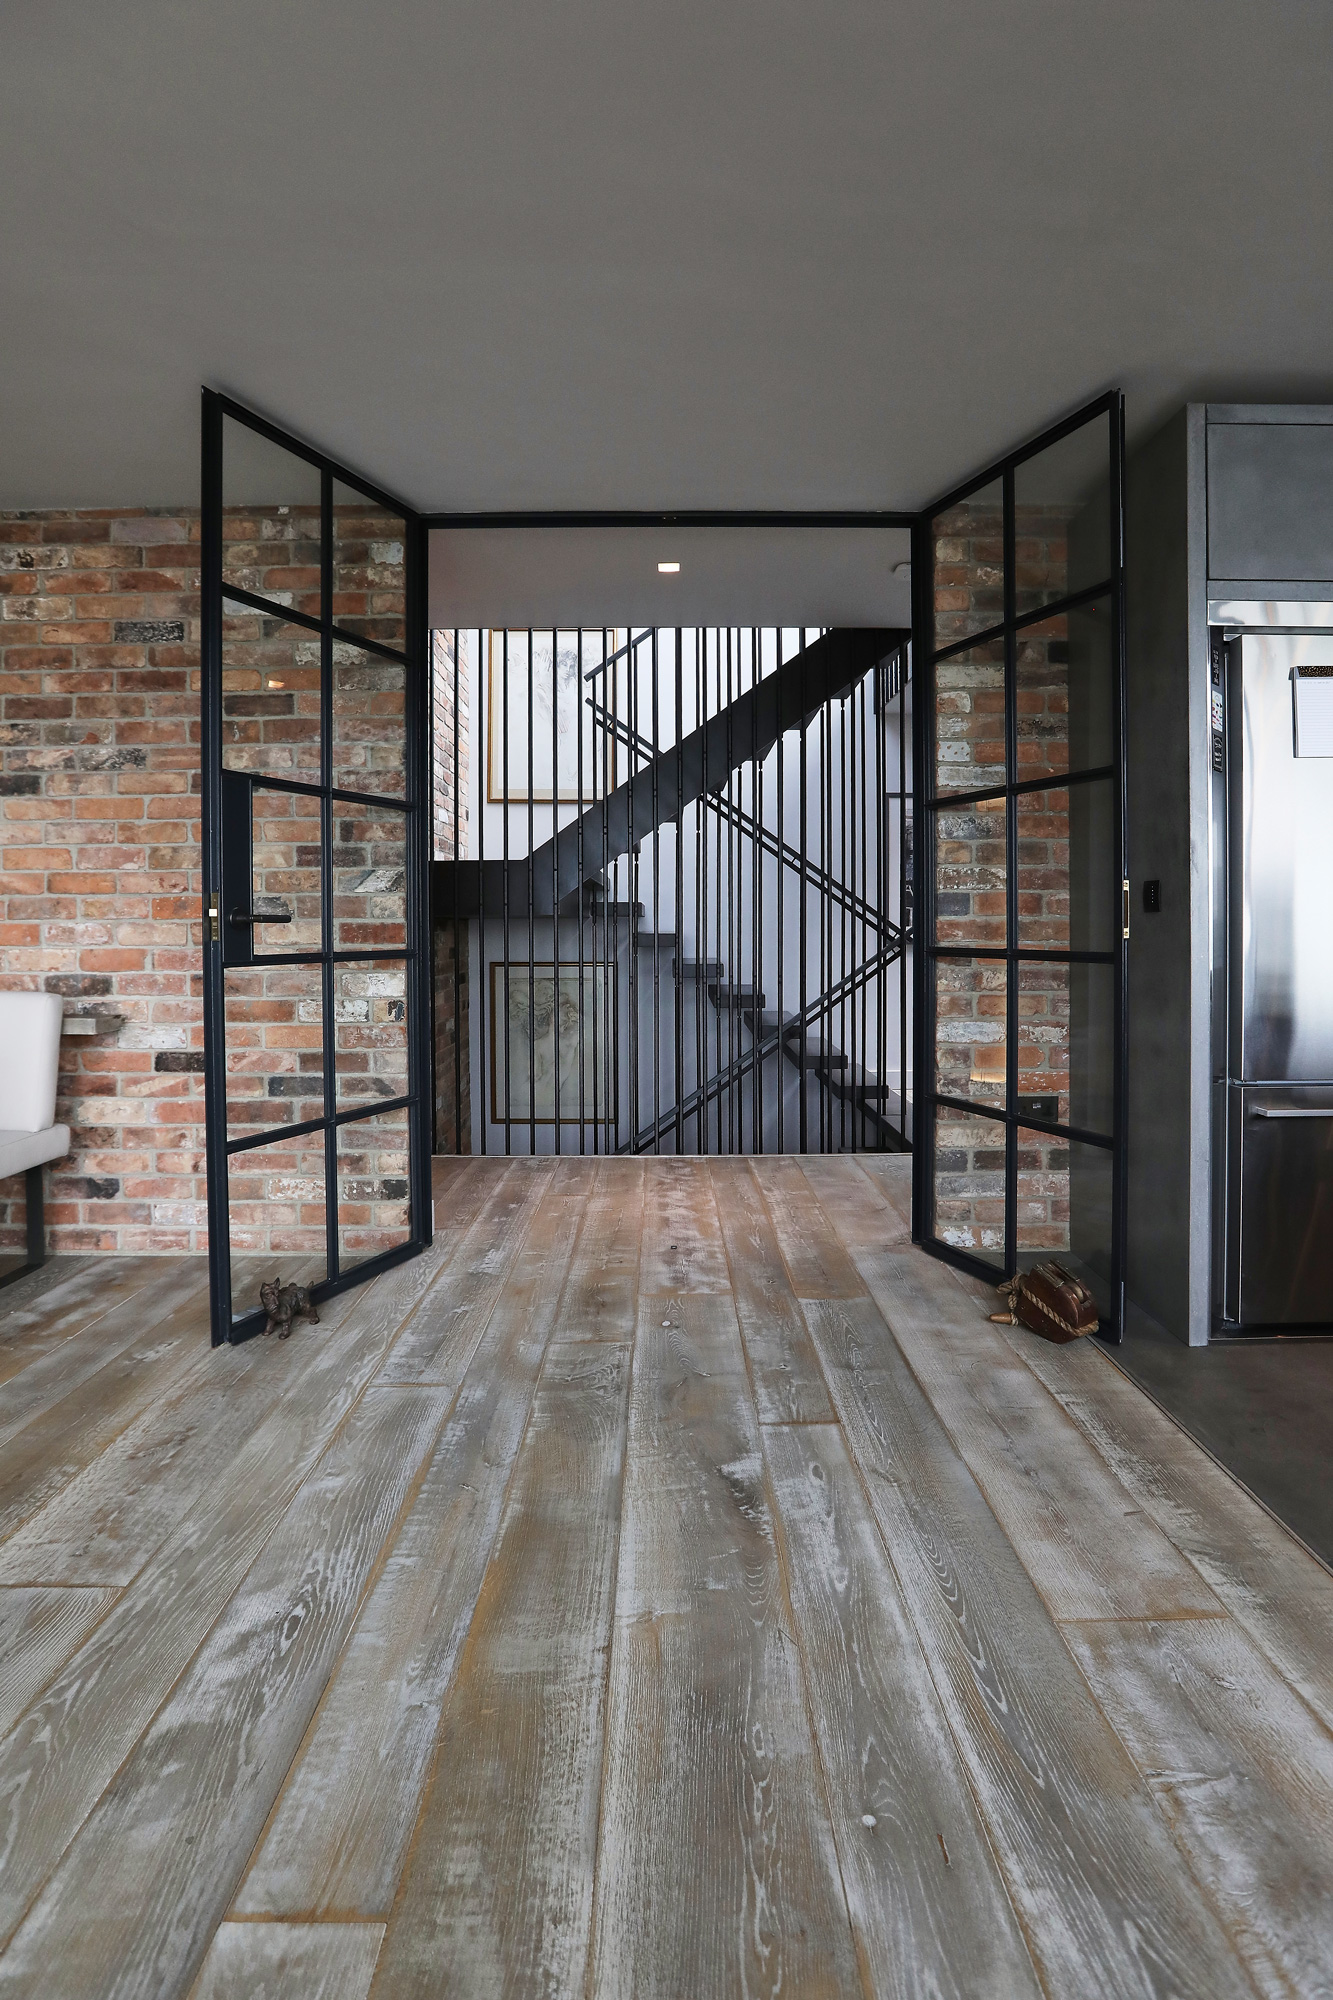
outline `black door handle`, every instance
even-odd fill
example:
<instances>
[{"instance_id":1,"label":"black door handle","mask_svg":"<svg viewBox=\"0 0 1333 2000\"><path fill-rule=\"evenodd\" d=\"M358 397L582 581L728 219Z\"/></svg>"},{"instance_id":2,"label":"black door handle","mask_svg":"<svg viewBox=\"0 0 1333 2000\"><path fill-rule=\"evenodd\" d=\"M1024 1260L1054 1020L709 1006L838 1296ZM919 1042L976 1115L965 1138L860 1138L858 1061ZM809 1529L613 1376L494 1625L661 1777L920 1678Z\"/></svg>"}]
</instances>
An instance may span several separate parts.
<instances>
[{"instance_id":1,"label":"black door handle","mask_svg":"<svg viewBox=\"0 0 1333 2000\"><path fill-rule=\"evenodd\" d=\"M279 914L260 913L243 911L238 908L229 912L229 923L238 926L250 926L262 923L289 923L293 921L293 913L289 911Z\"/></svg>"}]
</instances>

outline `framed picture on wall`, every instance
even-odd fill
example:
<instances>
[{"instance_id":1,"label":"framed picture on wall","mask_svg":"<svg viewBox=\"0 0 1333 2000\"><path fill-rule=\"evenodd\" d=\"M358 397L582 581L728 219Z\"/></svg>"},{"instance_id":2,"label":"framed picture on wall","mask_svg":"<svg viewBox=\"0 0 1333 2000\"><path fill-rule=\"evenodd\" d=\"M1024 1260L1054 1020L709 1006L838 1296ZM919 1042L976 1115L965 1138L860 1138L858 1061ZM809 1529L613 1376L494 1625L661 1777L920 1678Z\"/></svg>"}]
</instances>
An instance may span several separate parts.
<instances>
[{"instance_id":1,"label":"framed picture on wall","mask_svg":"<svg viewBox=\"0 0 1333 2000\"><path fill-rule=\"evenodd\" d=\"M614 982L605 964L521 962L490 961L490 1119L496 1125L556 1124L558 1091L559 1123L616 1125L616 1082L613 1066L607 1063L608 1032L615 1033L606 1005L615 1006ZM582 1118L580 1114L580 1042L582 1046ZM508 1052L508 1117L506 1121L506 1048Z\"/></svg>"},{"instance_id":2,"label":"framed picture on wall","mask_svg":"<svg viewBox=\"0 0 1333 2000\"><path fill-rule=\"evenodd\" d=\"M487 797L489 803L572 803L599 798L616 784L616 745L608 733L597 725L589 700L601 703L620 663L591 682L585 677L624 645L624 632L597 628L582 631L491 630L487 636ZM580 738L582 753L582 787L579 782Z\"/></svg>"}]
</instances>

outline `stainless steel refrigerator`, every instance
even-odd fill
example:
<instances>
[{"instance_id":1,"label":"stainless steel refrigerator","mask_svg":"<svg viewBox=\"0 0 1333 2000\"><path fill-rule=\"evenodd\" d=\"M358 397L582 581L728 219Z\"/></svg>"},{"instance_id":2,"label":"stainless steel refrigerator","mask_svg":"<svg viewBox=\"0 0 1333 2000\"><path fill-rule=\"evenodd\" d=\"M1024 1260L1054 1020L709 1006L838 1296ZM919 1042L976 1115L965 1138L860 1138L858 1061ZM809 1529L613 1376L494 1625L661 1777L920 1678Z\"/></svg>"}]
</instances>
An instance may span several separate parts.
<instances>
[{"instance_id":1,"label":"stainless steel refrigerator","mask_svg":"<svg viewBox=\"0 0 1333 2000\"><path fill-rule=\"evenodd\" d=\"M1220 736L1225 735L1228 864L1225 1321L1246 1330L1333 1326L1333 605L1292 607L1307 629L1297 631L1247 630L1226 645L1225 718L1219 718L1214 695L1215 762L1222 762Z\"/></svg>"}]
</instances>

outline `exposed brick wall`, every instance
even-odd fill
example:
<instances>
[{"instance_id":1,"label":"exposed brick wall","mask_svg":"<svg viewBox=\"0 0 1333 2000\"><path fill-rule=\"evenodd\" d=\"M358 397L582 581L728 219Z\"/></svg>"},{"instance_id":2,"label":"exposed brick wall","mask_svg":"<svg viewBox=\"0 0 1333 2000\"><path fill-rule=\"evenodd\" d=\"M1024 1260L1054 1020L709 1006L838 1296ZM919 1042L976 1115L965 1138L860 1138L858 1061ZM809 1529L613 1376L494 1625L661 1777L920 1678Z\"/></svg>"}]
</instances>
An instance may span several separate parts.
<instances>
[{"instance_id":1,"label":"exposed brick wall","mask_svg":"<svg viewBox=\"0 0 1333 2000\"><path fill-rule=\"evenodd\" d=\"M0 986L62 992L71 1011L123 1014L118 1034L62 1041L57 1117L71 1126L72 1154L47 1170L49 1244L54 1251L175 1252L206 1248L200 959L198 516L143 509L0 515ZM235 767L295 774L318 755L318 641L239 607L227 618L226 756ZM320 1092L319 994L306 968L229 972L230 1124L296 1122ZM406 1069L402 973L395 969L341 968L335 1001L340 1102L399 1092ZM401 853L391 816L348 810L335 823L335 927L341 948L402 941ZM401 668L335 647L335 763L344 785L392 792L402 709ZM344 1253L369 1254L402 1213L403 1136L390 1113L345 1146ZM360 602L374 635L396 639L391 607L394 549L345 508L340 514L337 581L341 614L356 625ZM247 542L242 519L228 520L230 575L249 583L238 567L250 547L268 585L299 592L302 573L299 508L263 517ZM263 828L267 889L304 912L300 802L275 791ZM236 1246L302 1249L321 1229L292 1169L287 1207L279 1217L266 1182L265 1216L247 1215L239 1183L233 1221ZM0 1253L23 1251L22 1179L0 1183Z\"/></svg>"},{"instance_id":2,"label":"exposed brick wall","mask_svg":"<svg viewBox=\"0 0 1333 2000\"><path fill-rule=\"evenodd\" d=\"M1006 940L1006 819L1003 799L944 808L937 817L937 936L942 943L1002 946ZM936 960L937 1088L951 1095L1002 1107L1005 1098L1006 970L1001 961ZM1004 646L992 643L966 649L936 670L937 790L964 793L1005 782ZM1005 1233L1003 1129L990 1121L942 1109L939 1119L936 1188L937 1227L948 1242L999 1258ZM1003 523L998 505L985 498L954 509L938 524L935 573L937 642L949 645L1003 619ZM1018 941L1040 949L1069 945L1069 816L1064 790L1021 795L1018 808ZM1069 768L1069 651L1066 619L1055 619L1025 630L1017 648L1017 752L1019 779ZM1069 1119L1069 977L1065 967L1028 965L1018 971L1018 1094L1056 1097L1060 1120ZM1019 1150L1019 1245L1028 1249L1069 1247L1068 1149L1041 1134L1024 1133ZM1068 509L1023 508L1017 523L1015 584L1019 611L1034 608L1066 588Z\"/></svg>"},{"instance_id":3,"label":"exposed brick wall","mask_svg":"<svg viewBox=\"0 0 1333 2000\"><path fill-rule=\"evenodd\" d=\"M192 1251L204 1245L202 1020L199 972L198 521L193 515L142 510L0 515L0 844L0 985L62 992L74 1012L121 1012L126 1024L118 1035L63 1040L57 1117L72 1127L72 1155L48 1170L48 1238L55 1251ZM0 1183L0 1249L22 1248L22 1182Z\"/></svg>"}]
</instances>

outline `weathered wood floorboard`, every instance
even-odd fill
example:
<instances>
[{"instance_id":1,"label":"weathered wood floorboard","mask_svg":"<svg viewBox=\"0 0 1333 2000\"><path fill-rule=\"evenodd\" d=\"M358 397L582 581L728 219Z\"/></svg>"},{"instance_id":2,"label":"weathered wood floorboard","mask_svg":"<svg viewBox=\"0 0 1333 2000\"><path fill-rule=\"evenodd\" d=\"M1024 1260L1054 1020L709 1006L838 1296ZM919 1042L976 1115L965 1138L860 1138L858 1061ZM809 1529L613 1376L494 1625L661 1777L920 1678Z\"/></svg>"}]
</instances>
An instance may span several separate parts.
<instances>
[{"instance_id":1,"label":"weathered wood floorboard","mask_svg":"<svg viewBox=\"0 0 1333 2000\"><path fill-rule=\"evenodd\" d=\"M630 1345L600 1341L551 1343L516 1470L487 1584L442 1717L435 1764L400 1891L387 1930L372 1992L392 2000L454 1992L470 1996L578 1995L583 1991L594 1884L606 1670L615 1571Z\"/></svg>"},{"instance_id":2,"label":"weathered wood floorboard","mask_svg":"<svg viewBox=\"0 0 1333 2000\"><path fill-rule=\"evenodd\" d=\"M50 1266L0 1299L0 1668L0 1991L56 2000L358 2000L456 1992L651 2000L744 1995L1248 1996L1333 1994L1333 1577L1088 1341L1062 1349L986 1322L986 1289L909 1249L910 1161L857 1159L468 1159L436 1163L436 1242L426 1254L339 1298L291 1340L209 1352L201 1260Z\"/></svg>"},{"instance_id":3,"label":"weathered wood floorboard","mask_svg":"<svg viewBox=\"0 0 1333 2000\"><path fill-rule=\"evenodd\" d=\"M1263 1994L1309 1996L1333 1993L1333 1739L1233 1619L1107 1622L1069 1625L1064 1633L1096 1696L1157 1798L1192 1868Z\"/></svg>"},{"instance_id":4,"label":"weathered wood floorboard","mask_svg":"<svg viewBox=\"0 0 1333 2000\"><path fill-rule=\"evenodd\" d=\"M384 1380L401 1382L458 1382L460 1356L469 1358L503 1289L506 1277L550 1180L551 1166L543 1161L511 1161L489 1181L486 1198L472 1222L454 1237L447 1273L413 1317L384 1367Z\"/></svg>"},{"instance_id":5,"label":"weathered wood floorboard","mask_svg":"<svg viewBox=\"0 0 1333 2000\"><path fill-rule=\"evenodd\" d=\"M380 1923L225 1923L219 1925L189 2000L366 2000L384 1928Z\"/></svg>"},{"instance_id":6,"label":"weathered wood floorboard","mask_svg":"<svg viewBox=\"0 0 1333 2000\"><path fill-rule=\"evenodd\" d=\"M867 1481L872 1506L897 1571L1040 1974L1052 1993L1114 1992L1117 1996L1242 1995L1251 1984L1187 1869L1138 1774L1088 1689L1026 1571L870 1300L812 1301L804 1308L849 1443Z\"/></svg>"},{"instance_id":7,"label":"weathered wood floorboard","mask_svg":"<svg viewBox=\"0 0 1333 2000\"><path fill-rule=\"evenodd\" d=\"M830 1228L822 1208L802 1170L800 1159L794 1156L764 1156L748 1161L771 1215L794 1295L799 1299L848 1298L863 1296L866 1288L841 1242Z\"/></svg>"},{"instance_id":8,"label":"weathered wood floorboard","mask_svg":"<svg viewBox=\"0 0 1333 2000\"><path fill-rule=\"evenodd\" d=\"M853 1940L804 1695L764 1483L758 1428L731 1301L697 1296L642 1301L638 1319L616 1610L595 1926L594 1993L608 2000L630 1993L643 1997L854 1993L860 1989Z\"/></svg>"},{"instance_id":9,"label":"weathered wood floorboard","mask_svg":"<svg viewBox=\"0 0 1333 2000\"><path fill-rule=\"evenodd\" d=\"M179 1259L68 1257L55 1258L0 1294L0 1384L9 1380L37 1358L91 1328L101 1316Z\"/></svg>"},{"instance_id":10,"label":"weathered wood floorboard","mask_svg":"<svg viewBox=\"0 0 1333 2000\"><path fill-rule=\"evenodd\" d=\"M135 1578L201 1494L217 1485L264 1417L300 1377L309 1354L325 1342L352 1309L348 1295L329 1301L326 1326L300 1327L286 1343L251 1341L235 1348L209 1349L206 1300L197 1304L174 1341L166 1328L159 1357L168 1382L164 1394L119 1431L98 1455L66 1481L0 1545L0 1585L47 1583L126 1585Z\"/></svg>"},{"instance_id":11,"label":"weathered wood floorboard","mask_svg":"<svg viewBox=\"0 0 1333 2000\"><path fill-rule=\"evenodd\" d=\"M578 1227L581 1206L553 1179L505 1282L420 1487L341 1661L235 1905L244 1914L388 1916L416 1816L443 1703L476 1605Z\"/></svg>"},{"instance_id":12,"label":"weathered wood floorboard","mask_svg":"<svg viewBox=\"0 0 1333 2000\"><path fill-rule=\"evenodd\" d=\"M0 1539L9 1537L98 1459L134 1423L169 1400L188 1381L202 1385L219 1372L210 1362L207 1294L202 1282L188 1286L176 1304L168 1291L153 1299L154 1286L148 1287L126 1306L108 1315L108 1329L121 1312L138 1313L139 1331L128 1343L112 1342L109 1356L95 1372L72 1369L65 1389L52 1382L45 1408L32 1412L19 1430L0 1445ZM21 1385L39 1372L35 1367L19 1380Z\"/></svg>"},{"instance_id":13,"label":"weathered wood floorboard","mask_svg":"<svg viewBox=\"0 0 1333 2000\"><path fill-rule=\"evenodd\" d=\"M761 1423L833 1421L833 1411L815 1352L791 1287L769 1211L752 1176L742 1164L717 1161L708 1166L729 1267L735 1307L751 1372L756 1409Z\"/></svg>"},{"instance_id":14,"label":"weathered wood floorboard","mask_svg":"<svg viewBox=\"0 0 1333 2000\"><path fill-rule=\"evenodd\" d=\"M0 1739L74 1652L83 1643L119 1594L113 1589L83 1588L0 1589Z\"/></svg>"},{"instance_id":15,"label":"weathered wood floorboard","mask_svg":"<svg viewBox=\"0 0 1333 2000\"><path fill-rule=\"evenodd\" d=\"M596 1163L586 1216L566 1286L566 1320L575 1338L623 1340L633 1325L638 1282L644 1191L643 1163L636 1160L602 1159Z\"/></svg>"},{"instance_id":16,"label":"weathered wood floorboard","mask_svg":"<svg viewBox=\"0 0 1333 2000\"><path fill-rule=\"evenodd\" d=\"M217 1488L179 1522L144 1573L128 1588L0 1744L0 1938L10 1934L107 1786L132 1752L374 1374L402 1324L441 1267L442 1249L386 1272L363 1292L341 1295L358 1303L357 1314L309 1350L311 1357L222 1475ZM214 1351L218 1360L256 1350L280 1379L298 1336L281 1346L250 1341L244 1349Z\"/></svg>"},{"instance_id":17,"label":"weathered wood floorboard","mask_svg":"<svg viewBox=\"0 0 1333 2000\"><path fill-rule=\"evenodd\" d=\"M63 1991L84 1996L182 1992L196 1972L328 1678L370 1576L445 1417L449 1392L415 1387L369 1389L337 1442L301 1493L187 1673L87 1822L0 1960L0 1994L51 1995L52 1942L58 1939Z\"/></svg>"},{"instance_id":18,"label":"weathered wood floorboard","mask_svg":"<svg viewBox=\"0 0 1333 2000\"><path fill-rule=\"evenodd\" d=\"M865 1170L875 1156L829 1156L811 1155L800 1158L801 1170L812 1189L825 1205L825 1214L854 1259L858 1251L906 1248L910 1243L910 1209L905 1217L890 1200L888 1178Z\"/></svg>"},{"instance_id":19,"label":"weathered wood floorboard","mask_svg":"<svg viewBox=\"0 0 1333 2000\"><path fill-rule=\"evenodd\" d=\"M728 1293L731 1283L710 1181L695 1160L665 1158L645 1160L642 1247L639 1275L639 1294Z\"/></svg>"},{"instance_id":20,"label":"weathered wood floorboard","mask_svg":"<svg viewBox=\"0 0 1333 2000\"><path fill-rule=\"evenodd\" d=\"M1023 1937L977 1812L919 1642L841 1433L833 1424L767 1428L763 1435L787 1579L847 1894L868 1990L881 2000L893 1996L1033 1996L1040 1991Z\"/></svg>"},{"instance_id":21,"label":"weathered wood floorboard","mask_svg":"<svg viewBox=\"0 0 1333 2000\"><path fill-rule=\"evenodd\" d=\"M1056 1347L1021 1328L1003 1330L1010 1345L1074 1420L1135 1502L1194 1564L1231 1615L1238 1620L1279 1671L1333 1731L1333 1577L1293 1535L1203 1451L1089 1340Z\"/></svg>"},{"instance_id":22,"label":"weathered wood floorboard","mask_svg":"<svg viewBox=\"0 0 1333 2000\"><path fill-rule=\"evenodd\" d=\"M902 1352L1056 1619L1188 1617L1225 1614L1215 1594L1157 1526L1133 1501L1077 1427L954 1282L946 1266L908 1251L858 1253L857 1266Z\"/></svg>"},{"instance_id":23,"label":"weathered wood floorboard","mask_svg":"<svg viewBox=\"0 0 1333 2000\"><path fill-rule=\"evenodd\" d=\"M76 1391L80 1385L103 1370L122 1350L142 1343L146 1335L174 1314L203 1302L207 1330L207 1267L204 1259L141 1260L154 1267L140 1273L138 1281L122 1288L112 1278L90 1313L85 1306L86 1325L72 1325L57 1342L44 1341L25 1366L0 1384L0 1447L8 1444L23 1429ZM70 1321L79 1318L79 1308L70 1306Z\"/></svg>"}]
</instances>

